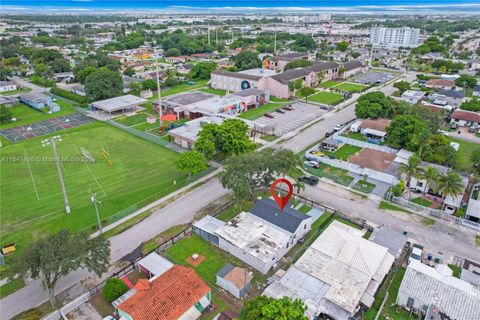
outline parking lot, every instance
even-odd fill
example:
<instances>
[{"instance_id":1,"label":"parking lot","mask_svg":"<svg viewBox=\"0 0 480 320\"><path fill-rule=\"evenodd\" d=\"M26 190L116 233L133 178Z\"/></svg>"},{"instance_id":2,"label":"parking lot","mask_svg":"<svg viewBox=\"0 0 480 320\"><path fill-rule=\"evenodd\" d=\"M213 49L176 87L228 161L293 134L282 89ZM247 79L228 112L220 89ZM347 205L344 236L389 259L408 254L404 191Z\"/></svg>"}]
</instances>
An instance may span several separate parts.
<instances>
[{"instance_id":1,"label":"parking lot","mask_svg":"<svg viewBox=\"0 0 480 320\"><path fill-rule=\"evenodd\" d=\"M329 110L323 110L318 106L302 102L298 102L291 105L296 109L289 111L282 109L285 113L272 112L268 113L275 118L269 118L264 116L255 120L255 122L263 126L273 129L273 133L278 137L296 129L318 117L326 113Z\"/></svg>"}]
</instances>

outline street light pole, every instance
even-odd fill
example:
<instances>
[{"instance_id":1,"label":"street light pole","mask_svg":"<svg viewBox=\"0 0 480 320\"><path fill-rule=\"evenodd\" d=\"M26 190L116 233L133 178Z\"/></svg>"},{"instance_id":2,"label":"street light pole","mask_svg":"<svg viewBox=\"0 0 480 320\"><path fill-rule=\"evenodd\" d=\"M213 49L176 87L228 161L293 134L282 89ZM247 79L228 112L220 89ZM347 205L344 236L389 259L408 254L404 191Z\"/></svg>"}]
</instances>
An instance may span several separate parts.
<instances>
[{"instance_id":1,"label":"street light pole","mask_svg":"<svg viewBox=\"0 0 480 320\"><path fill-rule=\"evenodd\" d=\"M96 194L97 193L93 192L91 198L91 200L94 205L96 213L97 220L99 231L101 236L103 235L101 222L99 212L97 203Z\"/></svg>"},{"instance_id":2,"label":"street light pole","mask_svg":"<svg viewBox=\"0 0 480 320\"><path fill-rule=\"evenodd\" d=\"M154 43L154 52L156 64L156 68L157 86L158 103L159 109L159 129L160 131L163 127L162 118L162 113L163 113L162 109L162 105L161 92L159 74L159 69L157 52L156 47L156 43Z\"/></svg>"}]
</instances>

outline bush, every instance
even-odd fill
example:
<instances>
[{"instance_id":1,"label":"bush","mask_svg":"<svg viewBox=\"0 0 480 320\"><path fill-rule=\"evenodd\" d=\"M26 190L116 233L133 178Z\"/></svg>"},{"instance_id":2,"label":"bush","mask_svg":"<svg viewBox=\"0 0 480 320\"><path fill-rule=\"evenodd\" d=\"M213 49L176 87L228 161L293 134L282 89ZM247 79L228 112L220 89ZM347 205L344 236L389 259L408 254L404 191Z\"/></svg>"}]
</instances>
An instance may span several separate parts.
<instances>
[{"instance_id":1,"label":"bush","mask_svg":"<svg viewBox=\"0 0 480 320\"><path fill-rule=\"evenodd\" d=\"M64 98L74 101L80 104L84 104L87 102L85 97L78 95L69 91L58 88L55 84L51 89L50 91L51 93Z\"/></svg>"},{"instance_id":2,"label":"bush","mask_svg":"<svg viewBox=\"0 0 480 320\"><path fill-rule=\"evenodd\" d=\"M392 188L392 192L394 196L399 197L403 192L405 188L405 182L402 180L396 185Z\"/></svg>"},{"instance_id":3,"label":"bush","mask_svg":"<svg viewBox=\"0 0 480 320\"><path fill-rule=\"evenodd\" d=\"M121 279L117 278L111 278L107 280L102 292L103 297L109 302L112 302L128 291L128 287Z\"/></svg>"}]
</instances>

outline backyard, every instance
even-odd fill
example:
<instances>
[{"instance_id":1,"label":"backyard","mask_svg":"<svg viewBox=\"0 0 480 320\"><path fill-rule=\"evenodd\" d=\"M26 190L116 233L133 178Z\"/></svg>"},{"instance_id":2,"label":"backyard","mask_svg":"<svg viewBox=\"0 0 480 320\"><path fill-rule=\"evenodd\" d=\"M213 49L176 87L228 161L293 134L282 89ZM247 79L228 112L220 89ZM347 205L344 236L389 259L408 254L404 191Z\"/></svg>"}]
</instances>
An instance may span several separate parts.
<instances>
[{"instance_id":1,"label":"backyard","mask_svg":"<svg viewBox=\"0 0 480 320\"><path fill-rule=\"evenodd\" d=\"M473 162L471 159L472 152L476 149L480 149L479 145L473 142L469 142L461 139L456 139L448 136L449 141L454 142L459 144L459 149L457 153L457 162L455 165L455 169L465 171L471 172L473 169Z\"/></svg>"},{"instance_id":2,"label":"backyard","mask_svg":"<svg viewBox=\"0 0 480 320\"><path fill-rule=\"evenodd\" d=\"M308 101L320 103L328 105L334 105L343 100L343 96L337 93L325 92L320 92L315 94L308 97Z\"/></svg>"}]
</instances>

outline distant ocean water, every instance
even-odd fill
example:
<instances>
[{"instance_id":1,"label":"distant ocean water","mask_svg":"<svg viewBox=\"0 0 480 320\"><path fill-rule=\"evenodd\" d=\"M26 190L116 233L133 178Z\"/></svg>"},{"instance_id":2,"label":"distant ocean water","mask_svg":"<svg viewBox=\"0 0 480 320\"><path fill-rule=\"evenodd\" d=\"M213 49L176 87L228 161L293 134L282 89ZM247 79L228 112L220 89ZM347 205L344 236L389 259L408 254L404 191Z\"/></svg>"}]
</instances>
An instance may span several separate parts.
<instances>
[{"instance_id":1,"label":"distant ocean water","mask_svg":"<svg viewBox=\"0 0 480 320\"><path fill-rule=\"evenodd\" d=\"M241 12L260 10L264 11L270 8L280 11L284 10L288 12L303 11L307 8L324 8L329 11L395 11L416 10L427 11L431 10L438 11L451 10L472 12L472 8L478 8L479 4L478 0L435 0L431 1L425 0L342 0L332 1L304 0L268 0L264 1L258 0L168 0L34 0L1 0L1 5L10 11L15 10L42 8L48 10L63 8L73 11L78 10L145 10L152 9L174 11L208 11L206 10Z\"/></svg>"}]
</instances>

